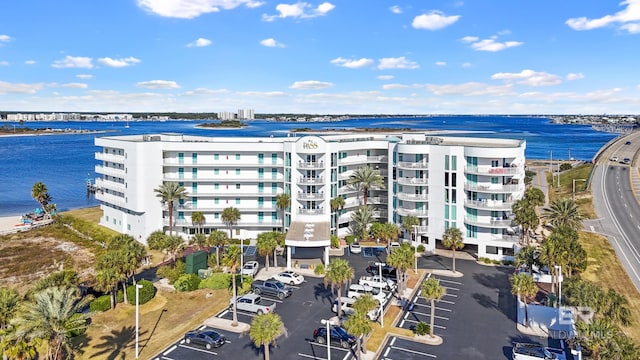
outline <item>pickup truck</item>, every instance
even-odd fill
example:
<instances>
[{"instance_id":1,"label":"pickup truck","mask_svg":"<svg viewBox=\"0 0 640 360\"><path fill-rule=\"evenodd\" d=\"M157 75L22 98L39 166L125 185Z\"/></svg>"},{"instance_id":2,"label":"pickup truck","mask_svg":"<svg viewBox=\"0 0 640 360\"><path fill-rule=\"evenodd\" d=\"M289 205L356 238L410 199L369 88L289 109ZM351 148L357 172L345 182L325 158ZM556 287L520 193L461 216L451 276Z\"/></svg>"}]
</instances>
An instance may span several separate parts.
<instances>
[{"instance_id":1,"label":"pickup truck","mask_svg":"<svg viewBox=\"0 0 640 360\"><path fill-rule=\"evenodd\" d=\"M359 279L358 284L363 285L368 285L375 288L381 288L384 290L392 291L396 288L396 284L393 280L387 279L379 275L374 275L372 276L361 276Z\"/></svg>"},{"instance_id":2,"label":"pickup truck","mask_svg":"<svg viewBox=\"0 0 640 360\"><path fill-rule=\"evenodd\" d=\"M292 287L285 285L281 282L274 279L270 279L268 280L254 280L252 284L251 290L256 294L263 294L276 297L281 300L288 297L292 294Z\"/></svg>"},{"instance_id":3,"label":"pickup truck","mask_svg":"<svg viewBox=\"0 0 640 360\"><path fill-rule=\"evenodd\" d=\"M268 305L263 301L259 295L253 293L249 293L237 298L237 309L249 312L257 313L259 315L261 314L273 312L277 304L273 303ZM232 309L236 298L231 297L229 305L229 308Z\"/></svg>"},{"instance_id":4,"label":"pickup truck","mask_svg":"<svg viewBox=\"0 0 640 360\"><path fill-rule=\"evenodd\" d=\"M567 360L563 350L554 348L546 347L537 344L527 343L515 343L513 347L512 358L514 360L535 360L539 359L544 360Z\"/></svg>"}]
</instances>

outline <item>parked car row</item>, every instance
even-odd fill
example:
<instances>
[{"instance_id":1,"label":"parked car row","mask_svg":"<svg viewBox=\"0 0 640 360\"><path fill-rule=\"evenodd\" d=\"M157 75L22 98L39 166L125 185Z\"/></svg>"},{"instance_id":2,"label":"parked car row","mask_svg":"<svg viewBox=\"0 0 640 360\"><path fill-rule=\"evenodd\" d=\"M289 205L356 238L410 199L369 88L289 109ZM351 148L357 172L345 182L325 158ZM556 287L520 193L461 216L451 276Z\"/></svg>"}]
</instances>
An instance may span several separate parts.
<instances>
[{"instance_id":1,"label":"parked car row","mask_svg":"<svg viewBox=\"0 0 640 360\"><path fill-rule=\"evenodd\" d=\"M262 295L276 298L282 300L291 296L293 292L292 285L298 285L304 282L304 277L293 271L283 271L273 276L273 279L261 280L253 280L251 287L251 292L241 296L231 298L229 302L229 308L233 308L234 302L238 310L259 314L274 312L277 303L262 298ZM282 280L286 280L286 285Z\"/></svg>"}]
</instances>

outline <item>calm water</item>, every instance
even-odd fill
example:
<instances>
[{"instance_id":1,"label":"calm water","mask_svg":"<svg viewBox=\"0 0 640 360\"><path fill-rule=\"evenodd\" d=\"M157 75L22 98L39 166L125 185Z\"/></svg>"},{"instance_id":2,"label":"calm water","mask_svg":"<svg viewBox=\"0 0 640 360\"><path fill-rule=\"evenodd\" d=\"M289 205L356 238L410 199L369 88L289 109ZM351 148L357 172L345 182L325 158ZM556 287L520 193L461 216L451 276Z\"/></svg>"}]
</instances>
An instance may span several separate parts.
<instances>
[{"instance_id":1,"label":"calm water","mask_svg":"<svg viewBox=\"0 0 640 360\"><path fill-rule=\"evenodd\" d=\"M65 122L25 123L29 128L69 128L114 131L108 134L60 135L20 137L0 137L0 216L17 215L31 211L39 205L31 197L31 187L38 181L45 182L59 210L64 210L97 205L96 201L87 195L85 185L87 178L95 178L94 168L97 163L93 154L101 149L94 146L95 136L168 132L177 132L194 135L221 136L286 136L289 129L304 127L315 129L345 129L362 127L405 128L432 130L450 130L463 131L453 136L470 136L527 139L526 157L530 159L548 159L553 151L553 158L590 160L601 147L617 135L593 131L589 125L574 125L552 124L548 119L512 117L484 117L463 116L451 117L356 119L338 122L305 123L254 121L246 129L220 130L199 129L195 127L200 121L134 122L130 122L130 128L125 128L124 123L98 122Z\"/></svg>"}]
</instances>

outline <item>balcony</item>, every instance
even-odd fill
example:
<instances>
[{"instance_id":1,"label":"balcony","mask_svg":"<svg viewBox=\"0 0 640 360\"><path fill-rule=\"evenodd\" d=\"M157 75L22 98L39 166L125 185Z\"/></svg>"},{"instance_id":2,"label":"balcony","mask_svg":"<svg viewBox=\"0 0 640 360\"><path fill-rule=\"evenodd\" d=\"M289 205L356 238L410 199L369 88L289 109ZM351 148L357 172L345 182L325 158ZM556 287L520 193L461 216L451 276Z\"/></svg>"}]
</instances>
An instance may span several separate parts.
<instances>
[{"instance_id":1,"label":"balcony","mask_svg":"<svg viewBox=\"0 0 640 360\"><path fill-rule=\"evenodd\" d=\"M406 162L400 161L402 162L398 162L397 167L401 169L416 170L424 170L428 169L428 162L424 161L416 162Z\"/></svg>"},{"instance_id":2,"label":"balcony","mask_svg":"<svg viewBox=\"0 0 640 360\"><path fill-rule=\"evenodd\" d=\"M108 175L121 178L125 178L124 177L126 173L123 169L116 169L116 168L99 165L95 165L95 172L99 174Z\"/></svg>"},{"instance_id":3,"label":"balcony","mask_svg":"<svg viewBox=\"0 0 640 360\"><path fill-rule=\"evenodd\" d=\"M299 180L298 184L304 185L323 184L323 176L317 176L315 177L300 177Z\"/></svg>"},{"instance_id":4,"label":"balcony","mask_svg":"<svg viewBox=\"0 0 640 360\"><path fill-rule=\"evenodd\" d=\"M402 177L404 178L398 178L397 181L399 184L413 186L424 186L428 185L428 179L426 178L406 177Z\"/></svg>"},{"instance_id":5,"label":"balcony","mask_svg":"<svg viewBox=\"0 0 640 360\"><path fill-rule=\"evenodd\" d=\"M324 193L313 193L299 192L297 195L297 199L302 200L323 200L324 198Z\"/></svg>"},{"instance_id":6,"label":"balcony","mask_svg":"<svg viewBox=\"0 0 640 360\"><path fill-rule=\"evenodd\" d=\"M430 214L428 210L420 209L411 209L399 208L395 210L399 215L404 216L426 217Z\"/></svg>"},{"instance_id":7,"label":"balcony","mask_svg":"<svg viewBox=\"0 0 640 360\"><path fill-rule=\"evenodd\" d=\"M514 203L513 201L492 200L486 199L481 200L465 200L465 207L472 208L492 210L511 210Z\"/></svg>"},{"instance_id":8,"label":"balcony","mask_svg":"<svg viewBox=\"0 0 640 360\"><path fill-rule=\"evenodd\" d=\"M511 228L513 225L513 221L508 219L494 218L475 218L465 217L465 223L471 225L488 228Z\"/></svg>"},{"instance_id":9,"label":"balcony","mask_svg":"<svg viewBox=\"0 0 640 360\"><path fill-rule=\"evenodd\" d=\"M254 172L252 175L221 174L209 176L203 173L199 172L195 178L192 177L192 173L189 171L185 171L181 177L180 173L164 173L163 176L164 181L181 181L212 182L216 182L222 184L249 183L254 183L263 182L267 183L276 182L282 182L284 178L282 174L278 174L276 178L269 176L258 177Z\"/></svg>"},{"instance_id":10,"label":"balcony","mask_svg":"<svg viewBox=\"0 0 640 360\"><path fill-rule=\"evenodd\" d=\"M317 209L306 209L300 208L297 210L297 214L302 215L322 215L324 214L324 210L323 208Z\"/></svg>"},{"instance_id":11,"label":"balcony","mask_svg":"<svg viewBox=\"0 0 640 360\"><path fill-rule=\"evenodd\" d=\"M118 163L124 163L125 159L125 155L119 155L102 152L96 152L95 155L95 159L98 160L111 162Z\"/></svg>"},{"instance_id":12,"label":"balcony","mask_svg":"<svg viewBox=\"0 0 640 360\"><path fill-rule=\"evenodd\" d=\"M465 173L469 174L473 174L493 176L512 176L520 174L523 172L523 169L516 167L502 167L480 166L466 166L465 169Z\"/></svg>"},{"instance_id":13,"label":"balcony","mask_svg":"<svg viewBox=\"0 0 640 360\"><path fill-rule=\"evenodd\" d=\"M299 161L298 164L298 168L301 169L320 169L324 168L324 163L323 161L315 162Z\"/></svg>"},{"instance_id":14,"label":"balcony","mask_svg":"<svg viewBox=\"0 0 640 360\"><path fill-rule=\"evenodd\" d=\"M524 190L524 184L512 184L508 185L496 184L486 184L468 183L464 183L464 189L470 191L485 193L513 193L518 192Z\"/></svg>"},{"instance_id":15,"label":"balcony","mask_svg":"<svg viewBox=\"0 0 640 360\"><path fill-rule=\"evenodd\" d=\"M98 177L95 181L95 186L99 189L109 189L117 192L124 193L126 189L125 185L121 183L116 182L102 179Z\"/></svg>"},{"instance_id":16,"label":"balcony","mask_svg":"<svg viewBox=\"0 0 640 360\"><path fill-rule=\"evenodd\" d=\"M521 240L520 236L516 235L492 235L490 239L492 241L506 242L513 243L517 243Z\"/></svg>"},{"instance_id":17,"label":"balcony","mask_svg":"<svg viewBox=\"0 0 640 360\"><path fill-rule=\"evenodd\" d=\"M352 156L354 155L338 160L338 164L342 165L353 164L362 164L379 163L383 163L387 162L388 156L384 155L372 156Z\"/></svg>"},{"instance_id":18,"label":"balcony","mask_svg":"<svg viewBox=\"0 0 640 360\"><path fill-rule=\"evenodd\" d=\"M124 208L126 207L126 203L124 198L119 196L114 195L102 192L96 192L95 195L95 199L102 202L116 206Z\"/></svg>"},{"instance_id":19,"label":"balcony","mask_svg":"<svg viewBox=\"0 0 640 360\"><path fill-rule=\"evenodd\" d=\"M396 196L399 200L415 202L424 202L428 201L428 194L414 194L402 193L398 193Z\"/></svg>"}]
</instances>

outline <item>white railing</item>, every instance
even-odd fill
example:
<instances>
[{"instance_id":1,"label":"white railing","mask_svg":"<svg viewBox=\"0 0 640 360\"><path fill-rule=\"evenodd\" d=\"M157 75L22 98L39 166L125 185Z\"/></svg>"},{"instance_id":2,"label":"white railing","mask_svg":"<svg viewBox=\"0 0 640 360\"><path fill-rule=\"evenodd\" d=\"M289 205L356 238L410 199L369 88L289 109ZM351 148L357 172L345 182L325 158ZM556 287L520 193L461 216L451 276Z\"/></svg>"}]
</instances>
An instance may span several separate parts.
<instances>
[{"instance_id":1,"label":"white railing","mask_svg":"<svg viewBox=\"0 0 640 360\"><path fill-rule=\"evenodd\" d=\"M492 241L500 241L513 243L517 243L521 240L520 236L514 235L492 235L490 239Z\"/></svg>"},{"instance_id":2,"label":"white railing","mask_svg":"<svg viewBox=\"0 0 640 360\"><path fill-rule=\"evenodd\" d=\"M300 192L297 194L297 198L301 200L320 200L324 199L324 193L312 193Z\"/></svg>"},{"instance_id":3,"label":"white railing","mask_svg":"<svg viewBox=\"0 0 640 360\"><path fill-rule=\"evenodd\" d=\"M400 161L402 162L398 162L398 167L408 169L427 169L429 164L425 161L415 162L408 162Z\"/></svg>"},{"instance_id":4,"label":"white railing","mask_svg":"<svg viewBox=\"0 0 640 360\"><path fill-rule=\"evenodd\" d=\"M323 208L317 209L304 209L300 208L297 210L297 214L304 215L320 215L324 214L324 210Z\"/></svg>"},{"instance_id":5,"label":"white railing","mask_svg":"<svg viewBox=\"0 0 640 360\"><path fill-rule=\"evenodd\" d=\"M110 194L109 194L102 192L96 192L95 195L95 199L106 203L121 207L126 207L126 203L124 198Z\"/></svg>"},{"instance_id":6,"label":"white railing","mask_svg":"<svg viewBox=\"0 0 640 360\"><path fill-rule=\"evenodd\" d=\"M305 169L319 169L324 167L324 163L323 161L315 162L299 161L298 164L298 168Z\"/></svg>"},{"instance_id":7,"label":"white railing","mask_svg":"<svg viewBox=\"0 0 640 360\"><path fill-rule=\"evenodd\" d=\"M416 194L402 193L398 193L396 197L400 200L406 201L423 202L428 200L428 194Z\"/></svg>"},{"instance_id":8,"label":"white railing","mask_svg":"<svg viewBox=\"0 0 640 360\"><path fill-rule=\"evenodd\" d=\"M116 182L102 179L98 177L95 181L95 186L99 189L110 189L119 192L124 193L126 189L125 185L121 183Z\"/></svg>"},{"instance_id":9,"label":"white railing","mask_svg":"<svg viewBox=\"0 0 640 360\"><path fill-rule=\"evenodd\" d=\"M95 168L95 172L101 174L109 175L117 177L123 178L125 174L124 170L100 165L96 165Z\"/></svg>"},{"instance_id":10,"label":"white railing","mask_svg":"<svg viewBox=\"0 0 640 360\"><path fill-rule=\"evenodd\" d=\"M510 220L488 218L480 218L482 219L475 218L465 217L465 223L482 227L489 227L500 228L511 227L514 221Z\"/></svg>"},{"instance_id":11,"label":"white railing","mask_svg":"<svg viewBox=\"0 0 640 360\"><path fill-rule=\"evenodd\" d=\"M125 159L125 155L119 155L102 152L96 152L95 155L95 159L97 160L113 162L120 163L124 163Z\"/></svg>"},{"instance_id":12,"label":"white railing","mask_svg":"<svg viewBox=\"0 0 640 360\"><path fill-rule=\"evenodd\" d=\"M419 210L413 209L397 208L399 209L396 209L397 213L402 216L409 216L424 217L429 215L429 211L423 209Z\"/></svg>"},{"instance_id":13,"label":"white railing","mask_svg":"<svg viewBox=\"0 0 640 360\"><path fill-rule=\"evenodd\" d=\"M323 183L323 178L322 176L318 176L313 178L311 177L300 177L299 180L299 184L314 184Z\"/></svg>"},{"instance_id":14,"label":"white railing","mask_svg":"<svg viewBox=\"0 0 640 360\"><path fill-rule=\"evenodd\" d=\"M509 185L495 184L482 184L482 185L475 183L465 183L464 188L466 190L488 193L511 193L518 192L524 189L524 185L514 184Z\"/></svg>"},{"instance_id":15,"label":"white railing","mask_svg":"<svg viewBox=\"0 0 640 360\"><path fill-rule=\"evenodd\" d=\"M405 185L420 186L424 186L428 185L428 179L426 178L405 177L404 177L400 178L398 178L397 181L400 184Z\"/></svg>"},{"instance_id":16,"label":"white railing","mask_svg":"<svg viewBox=\"0 0 640 360\"><path fill-rule=\"evenodd\" d=\"M483 209L500 210L507 210L511 209L514 202L512 201L492 200L486 199L481 200L465 200L465 206L467 207Z\"/></svg>"},{"instance_id":17,"label":"white railing","mask_svg":"<svg viewBox=\"0 0 640 360\"><path fill-rule=\"evenodd\" d=\"M520 174L523 170L518 167L502 167L480 166L465 166L465 172L471 174L478 174L494 176L511 176Z\"/></svg>"}]
</instances>

